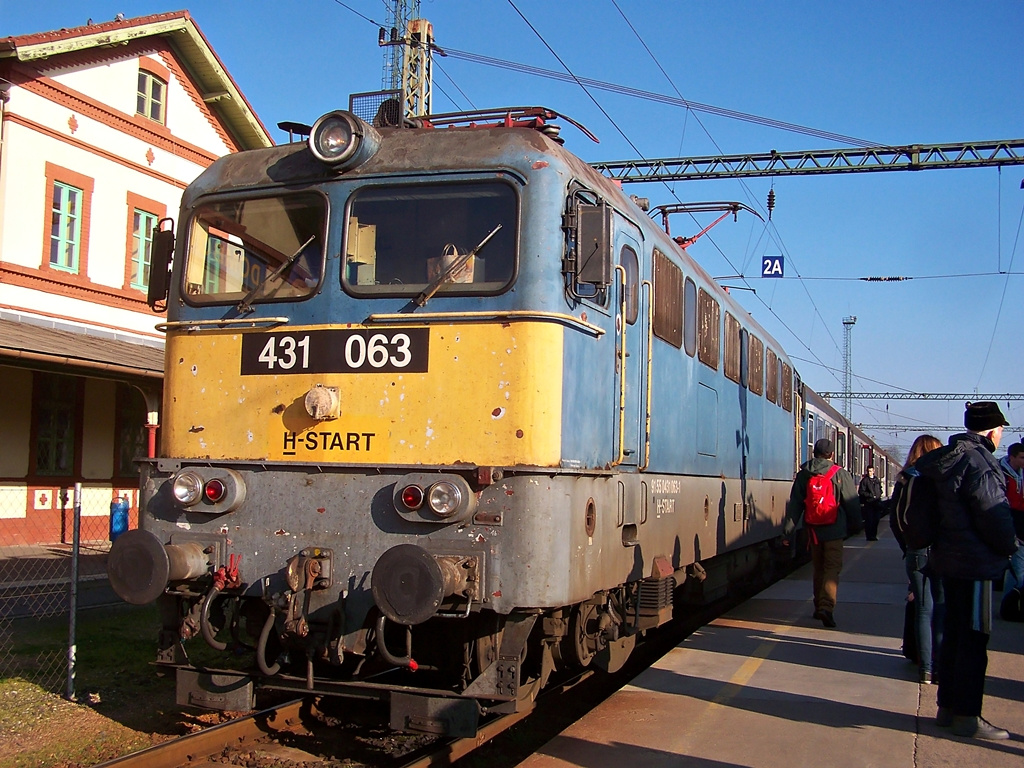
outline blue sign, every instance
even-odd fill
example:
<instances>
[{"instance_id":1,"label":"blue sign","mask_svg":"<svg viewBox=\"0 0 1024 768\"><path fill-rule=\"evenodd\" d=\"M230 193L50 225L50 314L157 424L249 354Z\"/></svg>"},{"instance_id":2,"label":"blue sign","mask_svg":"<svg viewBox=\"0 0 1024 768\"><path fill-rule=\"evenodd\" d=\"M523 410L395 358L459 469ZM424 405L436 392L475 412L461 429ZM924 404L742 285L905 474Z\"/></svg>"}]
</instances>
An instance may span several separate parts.
<instances>
[{"instance_id":1,"label":"blue sign","mask_svg":"<svg viewBox=\"0 0 1024 768\"><path fill-rule=\"evenodd\" d=\"M784 257L780 255L778 256L768 256L762 257L762 277L767 278L780 278L784 277Z\"/></svg>"}]
</instances>

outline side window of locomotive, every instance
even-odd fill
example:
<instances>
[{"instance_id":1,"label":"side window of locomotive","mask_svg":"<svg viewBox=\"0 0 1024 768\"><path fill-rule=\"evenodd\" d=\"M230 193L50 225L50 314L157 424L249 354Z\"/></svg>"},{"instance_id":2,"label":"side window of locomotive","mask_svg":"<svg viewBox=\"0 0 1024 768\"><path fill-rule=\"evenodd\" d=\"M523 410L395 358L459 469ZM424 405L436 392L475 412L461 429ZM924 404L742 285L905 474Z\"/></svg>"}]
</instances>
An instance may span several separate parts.
<instances>
[{"instance_id":1,"label":"side window of locomotive","mask_svg":"<svg viewBox=\"0 0 1024 768\"><path fill-rule=\"evenodd\" d=\"M782 371L782 385L781 389L782 395L782 407L788 412L792 412L793 408L793 388L792 369L790 365L783 363L781 367Z\"/></svg>"},{"instance_id":2,"label":"side window of locomotive","mask_svg":"<svg viewBox=\"0 0 1024 768\"><path fill-rule=\"evenodd\" d=\"M770 349L766 349L766 399L771 402L777 404L779 403L779 385L778 356Z\"/></svg>"},{"instance_id":3,"label":"side window of locomotive","mask_svg":"<svg viewBox=\"0 0 1024 768\"><path fill-rule=\"evenodd\" d=\"M764 351L763 342L757 337L749 335L749 348L748 357L749 361L748 372L748 386L751 393L759 396L763 394L764 388L763 382L764 380Z\"/></svg>"},{"instance_id":4,"label":"side window of locomotive","mask_svg":"<svg viewBox=\"0 0 1024 768\"><path fill-rule=\"evenodd\" d=\"M699 343L698 356L699 360L716 371L719 367L720 351L720 306L714 298L702 289L698 291L697 311L699 322Z\"/></svg>"},{"instance_id":5,"label":"side window of locomotive","mask_svg":"<svg viewBox=\"0 0 1024 768\"><path fill-rule=\"evenodd\" d=\"M252 295L251 301L293 300L311 295L320 283L323 270L326 235L326 200L318 194L300 193L289 195L240 200L234 199L199 204L193 211L189 233L188 257L184 275L184 293L186 301L193 304L238 302Z\"/></svg>"},{"instance_id":6,"label":"side window of locomotive","mask_svg":"<svg viewBox=\"0 0 1024 768\"><path fill-rule=\"evenodd\" d=\"M741 357L740 353L741 329L738 320L731 313L725 312L725 341L724 372L727 378L738 383L741 381Z\"/></svg>"},{"instance_id":7,"label":"side window of locomotive","mask_svg":"<svg viewBox=\"0 0 1024 768\"><path fill-rule=\"evenodd\" d=\"M686 278L684 288L684 303L683 307L684 319L684 345L686 354L692 357L696 354L697 344L697 290L693 280Z\"/></svg>"},{"instance_id":8,"label":"side window of locomotive","mask_svg":"<svg viewBox=\"0 0 1024 768\"><path fill-rule=\"evenodd\" d=\"M622 288L625 292L625 306L626 322L631 325L636 323L639 310L639 267L637 255L633 249L628 246L623 246L620 255L620 262L625 271L625 284Z\"/></svg>"},{"instance_id":9,"label":"side window of locomotive","mask_svg":"<svg viewBox=\"0 0 1024 768\"><path fill-rule=\"evenodd\" d=\"M514 280L518 237L518 198L511 184L493 181L435 183L416 185L363 187L354 193L348 209L342 280L347 291L356 296L416 296L439 279L436 295L493 295L507 289Z\"/></svg>"},{"instance_id":10,"label":"side window of locomotive","mask_svg":"<svg viewBox=\"0 0 1024 768\"><path fill-rule=\"evenodd\" d=\"M653 331L655 335L677 348L681 348L683 344L683 280L682 271L666 255L655 249L653 253L654 283L654 318Z\"/></svg>"}]
</instances>

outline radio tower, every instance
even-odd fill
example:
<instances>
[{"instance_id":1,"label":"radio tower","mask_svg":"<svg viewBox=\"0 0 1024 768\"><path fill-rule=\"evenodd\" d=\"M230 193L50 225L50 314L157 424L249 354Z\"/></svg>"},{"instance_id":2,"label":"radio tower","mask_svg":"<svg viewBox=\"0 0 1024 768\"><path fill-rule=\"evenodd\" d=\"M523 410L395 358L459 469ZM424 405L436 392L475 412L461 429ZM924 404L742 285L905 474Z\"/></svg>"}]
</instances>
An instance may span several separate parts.
<instances>
[{"instance_id":1,"label":"radio tower","mask_svg":"<svg viewBox=\"0 0 1024 768\"><path fill-rule=\"evenodd\" d=\"M844 357L843 406L843 415L848 422L851 417L852 368L852 329L857 320L856 316L843 317L844 333L844 348L843 353Z\"/></svg>"}]
</instances>

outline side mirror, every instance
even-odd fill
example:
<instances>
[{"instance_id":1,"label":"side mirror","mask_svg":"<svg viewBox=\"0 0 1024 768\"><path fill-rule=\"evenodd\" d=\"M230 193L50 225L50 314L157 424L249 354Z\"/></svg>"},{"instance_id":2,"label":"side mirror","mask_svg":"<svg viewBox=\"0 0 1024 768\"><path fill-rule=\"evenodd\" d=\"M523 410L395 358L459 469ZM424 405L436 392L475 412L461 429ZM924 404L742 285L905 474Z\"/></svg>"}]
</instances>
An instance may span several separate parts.
<instances>
[{"instance_id":1,"label":"side mirror","mask_svg":"<svg viewBox=\"0 0 1024 768\"><path fill-rule=\"evenodd\" d=\"M613 253L612 226L613 220L611 207L605 204L595 205L581 205L578 209L577 253L576 264L576 280L581 283L589 284L603 288L612 284L612 257Z\"/></svg>"},{"instance_id":2,"label":"side mirror","mask_svg":"<svg viewBox=\"0 0 1024 768\"><path fill-rule=\"evenodd\" d=\"M147 302L153 311L163 311L166 307L170 278L170 272L174 246L173 220L165 217L158 222L157 229L153 234L151 253L150 278L147 295ZM159 309L156 304L165 304ZM166 223L168 228L163 228Z\"/></svg>"}]
</instances>

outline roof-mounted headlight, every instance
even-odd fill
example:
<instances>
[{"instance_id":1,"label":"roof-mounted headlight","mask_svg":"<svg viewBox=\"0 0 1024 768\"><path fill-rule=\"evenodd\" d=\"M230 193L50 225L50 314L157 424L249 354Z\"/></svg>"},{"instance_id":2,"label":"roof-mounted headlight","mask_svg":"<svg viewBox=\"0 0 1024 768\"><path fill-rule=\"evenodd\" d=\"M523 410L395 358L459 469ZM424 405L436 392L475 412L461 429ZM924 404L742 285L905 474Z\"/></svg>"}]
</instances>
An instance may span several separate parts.
<instances>
[{"instance_id":1,"label":"roof-mounted headlight","mask_svg":"<svg viewBox=\"0 0 1024 768\"><path fill-rule=\"evenodd\" d=\"M381 136L373 127L350 112L344 111L334 111L320 117L314 124L308 139L308 145L313 155L319 160L340 172L359 166L369 160L380 148Z\"/></svg>"}]
</instances>

